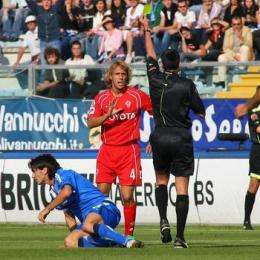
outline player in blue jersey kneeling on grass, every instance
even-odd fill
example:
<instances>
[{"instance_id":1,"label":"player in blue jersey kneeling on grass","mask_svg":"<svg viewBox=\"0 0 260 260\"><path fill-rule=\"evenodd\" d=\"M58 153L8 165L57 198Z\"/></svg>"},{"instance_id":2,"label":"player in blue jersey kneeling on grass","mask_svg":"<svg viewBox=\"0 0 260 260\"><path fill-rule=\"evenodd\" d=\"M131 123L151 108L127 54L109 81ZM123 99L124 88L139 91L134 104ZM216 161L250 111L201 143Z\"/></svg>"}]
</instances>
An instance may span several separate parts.
<instances>
[{"instance_id":1,"label":"player in blue jersey kneeling on grass","mask_svg":"<svg viewBox=\"0 0 260 260\"><path fill-rule=\"evenodd\" d=\"M50 185L50 194L53 200L39 213L38 217L39 221L45 223L45 219L53 209L63 210L67 226L71 232L65 239L65 246L69 248L82 247L109 247L118 245L130 248L140 248L144 246L142 242L134 239L133 237L122 235L114 230L119 223L121 217L120 212L114 203L89 181L79 174L72 170L67 170L63 169L52 155L44 154L32 159L27 163L33 174L33 178L39 185ZM76 218L81 222L77 226Z\"/></svg>"}]
</instances>

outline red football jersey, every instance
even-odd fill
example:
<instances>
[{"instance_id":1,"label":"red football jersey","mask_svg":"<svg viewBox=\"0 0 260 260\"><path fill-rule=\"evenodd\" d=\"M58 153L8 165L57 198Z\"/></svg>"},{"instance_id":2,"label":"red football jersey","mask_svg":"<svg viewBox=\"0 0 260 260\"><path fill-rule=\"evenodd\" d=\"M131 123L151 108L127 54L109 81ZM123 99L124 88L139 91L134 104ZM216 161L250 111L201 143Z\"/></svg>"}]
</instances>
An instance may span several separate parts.
<instances>
[{"instance_id":1,"label":"red football jersey","mask_svg":"<svg viewBox=\"0 0 260 260\"><path fill-rule=\"evenodd\" d=\"M151 114L152 114L152 107L151 103L150 98L147 94L140 90L134 87L127 87L126 91L122 95L118 97L114 96L111 89L106 90L96 96L91 106L90 110L88 114L88 118L95 118L103 115L108 112L109 104L114 100L116 101L115 105L115 109L123 109L122 111L114 115L109 118L102 124L101 137L104 144L113 145L122 145L138 141L140 138L140 123L141 111L145 110Z\"/></svg>"}]
</instances>

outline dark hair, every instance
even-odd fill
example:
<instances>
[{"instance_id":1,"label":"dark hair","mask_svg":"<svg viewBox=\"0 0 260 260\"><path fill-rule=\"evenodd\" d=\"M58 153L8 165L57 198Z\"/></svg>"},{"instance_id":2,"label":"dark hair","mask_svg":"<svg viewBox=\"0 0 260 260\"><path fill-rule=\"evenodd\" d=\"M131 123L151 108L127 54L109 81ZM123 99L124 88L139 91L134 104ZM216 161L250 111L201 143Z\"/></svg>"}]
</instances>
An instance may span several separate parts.
<instances>
[{"instance_id":1,"label":"dark hair","mask_svg":"<svg viewBox=\"0 0 260 260\"><path fill-rule=\"evenodd\" d=\"M233 15L231 18L231 20L236 19L234 20L239 20L237 19L242 20L242 17L238 15Z\"/></svg>"},{"instance_id":2,"label":"dark hair","mask_svg":"<svg viewBox=\"0 0 260 260\"><path fill-rule=\"evenodd\" d=\"M117 9L118 11L118 16L123 20L125 20L126 14L126 4L124 0L121 0L120 6L118 7L115 6L114 1L115 0L112 0L111 7L110 6L111 12L111 17L112 15L113 19L115 19L117 14Z\"/></svg>"},{"instance_id":3,"label":"dark hair","mask_svg":"<svg viewBox=\"0 0 260 260\"><path fill-rule=\"evenodd\" d=\"M171 50L169 49L165 51L164 51L161 57L161 59L164 70L168 71L177 70L179 69L180 59L179 53L175 50Z\"/></svg>"},{"instance_id":4,"label":"dark hair","mask_svg":"<svg viewBox=\"0 0 260 260\"><path fill-rule=\"evenodd\" d=\"M51 47L47 47L44 52L44 57L47 62L47 57L51 55L55 55L57 57L57 61L56 62L57 64L60 58L60 53L58 49Z\"/></svg>"},{"instance_id":5,"label":"dark hair","mask_svg":"<svg viewBox=\"0 0 260 260\"><path fill-rule=\"evenodd\" d=\"M94 3L95 16L98 12L98 11L96 7L97 3L99 2L103 2L104 6L104 13L107 9L107 4L105 0L96 0Z\"/></svg>"},{"instance_id":6,"label":"dark hair","mask_svg":"<svg viewBox=\"0 0 260 260\"><path fill-rule=\"evenodd\" d=\"M32 171L37 169L41 169L41 170L46 167L48 170L48 175L50 179L53 179L55 174L57 171L57 170L61 168L61 167L54 157L50 154L43 154L31 159L28 164L28 166Z\"/></svg>"},{"instance_id":7,"label":"dark hair","mask_svg":"<svg viewBox=\"0 0 260 260\"><path fill-rule=\"evenodd\" d=\"M76 40L75 40L71 43L71 47L72 49L73 45L79 45L81 49L81 57L83 60L84 56L84 52L82 50L82 45L80 41ZM73 54L71 58L73 60L74 59Z\"/></svg>"},{"instance_id":8,"label":"dark hair","mask_svg":"<svg viewBox=\"0 0 260 260\"><path fill-rule=\"evenodd\" d=\"M187 0L178 0L178 4L184 2L186 3L184 4L187 4Z\"/></svg>"},{"instance_id":9,"label":"dark hair","mask_svg":"<svg viewBox=\"0 0 260 260\"><path fill-rule=\"evenodd\" d=\"M71 47L74 45L79 45L81 48L82 45L80 41L79 40L75 40L71 43Z\"/></svg>"},{"instance_id":10,"label":"dark hair","mask_svg":"<svg viewBox=\"0 0 260 260\"><path fill-rule=\"evenodd\" d=\"M184 30L185 31L191 32L190 28L186 27L187 26L182 26L180 29L181 34Z\"/></svg>"}]
</instances>

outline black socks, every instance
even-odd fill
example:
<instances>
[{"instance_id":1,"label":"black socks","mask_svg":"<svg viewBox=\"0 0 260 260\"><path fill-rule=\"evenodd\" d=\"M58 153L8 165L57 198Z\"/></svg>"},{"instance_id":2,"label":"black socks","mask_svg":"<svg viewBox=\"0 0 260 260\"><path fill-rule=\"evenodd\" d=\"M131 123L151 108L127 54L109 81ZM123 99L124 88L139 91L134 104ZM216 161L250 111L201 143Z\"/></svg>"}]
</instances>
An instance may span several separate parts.
<instances>
[{"instance_id":1,"label":"black socks","mask_svg":"<svg viewBox=\"0 0 260 260\"><path fill-rule=\"evenodd\" d=\"M160 219L166 219L167 217L167 211L168 199L168 195L167 186L165 185L159 185L155 190L155 197L157 206L159 211Z\"/></svg>"},{"instance_id":2,"label":"black socks","mask_svg":"<svg viewBox=\"0 0 260 260\"><path fill-rule=\"evenodd\" d=\"M245 197L245 203L244 207L245 211L245 217L244 221L246 222L249 221L250 223L250 218L253 207L255 200L255 194L251 193L248 190L247 193Z\"/></svg>"},{"instance_id":3,"label":"black socks","mask_svg":"<svg viewBox=\"0 0 260 260\"><path fill-rule=\"evenodd\" d=\"M177 195L176 203L176 207L177 225L177 233L176 237L180 238L180 239L184 240L184 231L186 223L187 215L188 215L189 203L189 199L188 195Z\"/></svg>"}]
</instances>

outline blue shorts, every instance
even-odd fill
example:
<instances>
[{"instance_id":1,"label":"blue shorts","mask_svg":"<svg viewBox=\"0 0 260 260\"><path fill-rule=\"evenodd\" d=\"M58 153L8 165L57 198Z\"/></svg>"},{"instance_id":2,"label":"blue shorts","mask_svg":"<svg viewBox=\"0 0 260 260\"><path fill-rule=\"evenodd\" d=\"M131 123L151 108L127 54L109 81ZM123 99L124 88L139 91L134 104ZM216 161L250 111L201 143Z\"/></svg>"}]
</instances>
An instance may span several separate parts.
<instances>
[{"instance_id":1,"label":"blue shorts","mask_svg":"<svg viewBox=\"0 0 260 260\"><path fill-rule=\"evenodd\" d=\"M119 210L113 202L109 200L105 200L100 204L95 206L91 209L88 212L84 219L85 220L90 213L95 213L101 216L103 220L104 224L105 224L114 229L119 223L121 218L121 214ZM84 223L84 222L85 221L81 222Z\"/></svg>"}]
</instances>

